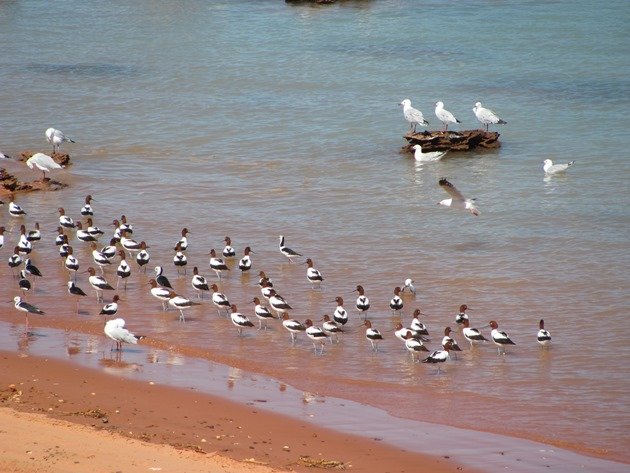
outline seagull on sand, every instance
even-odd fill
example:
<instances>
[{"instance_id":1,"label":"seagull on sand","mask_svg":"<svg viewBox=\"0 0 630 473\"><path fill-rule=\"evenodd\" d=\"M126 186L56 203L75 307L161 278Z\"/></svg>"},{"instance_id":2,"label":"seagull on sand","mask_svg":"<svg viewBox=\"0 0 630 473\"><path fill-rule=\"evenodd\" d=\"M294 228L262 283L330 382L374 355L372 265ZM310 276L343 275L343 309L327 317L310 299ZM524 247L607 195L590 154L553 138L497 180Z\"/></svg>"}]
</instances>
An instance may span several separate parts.
<instances>
[{"instance_id":1,"label":"seagull on sand","mask_svg":"<svg viewBox=\"0 0 630 473\"><path fill-rule=\"evenodd\" d=\"M51 127L46 130L45 134L48 142L53 145L53 153L57 151L63 142L69 142L74 143L74 141L68 137L61 131Z\"/></svg>"},{"instance_id":2,"label":"seagull on sand","mask_svg":"<svg viewBox=\"0 0 630 473\"><path fill-rule=\"evenodd\" d=\"M505 124L507 123L496 115L496 113L489 109L482 107L481 102L476 102L475 106L472 110L477 118L485 127L487 132L490 124Z\"/></svg>"},{"instance_id":3,"label":"seagull on sand","mask_svg":"<svg viewBox=\"0 0 630 473\"><path fill-rule=\"evenodd\" d=\"M439 202L438 205L464 210L469 210L474 216L478 216L479 212L473 201L475 199L466 199L460 191L445 178L440 178L439 185L452 197L449 199L445 199Z\"/></svg>"},{"instance_id":4,"label":"seagull on sand","mask_svg":"<svg viewBox=\"0 0 630 473\"><path fill-rule=\"evenodd\" d=\"M414 157L417 162L423 163L436 162L443 158L447 153L447 151L422 152L422 147L418 143L411 148L415 150Z\"/></svg>"},{"instance_id":5,"label":"seagull on sand","mask_svg":"<svg viewBox=\"0 0 630 473\"><path fill-rule=\"evenodd\" d=\"M104 333L110 338L116 342L116 351L122 351L122 343L137 344L138 340L145 338L144 336L137 336L131 333L125 326L125 321L121 317L116 319L113 319L106 322L104 328Z\"/></svg>"},{"instance_id":6,"label":"seagull on sand","mask_svg":"<svg viewBox=\"0 0 630 473\"><path fill-rule=\"evenodd\" d=\"M426 126L430 123L424 119L422 112L415 108L411 107L411 101L408 99L404 99L399 105L403 106L403 115L406 121L410 122L410 127L415 134L416 130L416 126L419 124L425 126Z\"/></svg>"},{"instance_id":7,"label":"seagull on sand","mask_svg":"<svg viewBox=\"0 0 630 473\"><path fill-rule=\"evenodd\" d=\"M31 169L37 168L43 172L43 180L46 180L45 172L50 172L55 169L61 169L62 166L55 162L52 157L42 153L34 153L26 162L27 166Z\"/></svg>"},{"instance_id":8,"label":"seagull on sand","mask_svg":"<svg viewBox=\"0 0 630 473\"><path fill-rule=\"evenodd\" d=\"M452 113L444 109L444 105L442 101L437 101L435 109L435 114L439 120L443 123L445 127L444 129L445 133L448 129L448 123L461 123Z\"/></svg>"},{"instance_id":9,"label":"seagull on sand","mask_svg":"<svg viewBox=\"0 0 630 473\"><path fill-rule=\"evenodd\" d=\"M570 162L565 164L556 164L554 165L551 159L545 159L543 162L543 170L547 175L551 175L564 172L571 166L573 165L575 161Z\"/></svg>"}]
</instances>

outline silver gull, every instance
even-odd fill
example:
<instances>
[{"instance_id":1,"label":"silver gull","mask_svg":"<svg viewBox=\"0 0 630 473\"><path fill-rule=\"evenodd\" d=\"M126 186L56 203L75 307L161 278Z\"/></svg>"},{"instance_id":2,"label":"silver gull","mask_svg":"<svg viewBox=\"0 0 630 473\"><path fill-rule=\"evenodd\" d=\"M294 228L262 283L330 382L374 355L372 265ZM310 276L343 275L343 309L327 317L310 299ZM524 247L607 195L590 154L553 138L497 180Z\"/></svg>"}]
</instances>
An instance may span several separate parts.
<instances>
[{"instance_id":1,"label":"silver gull","mask_svg":"<svg viewBox=\"0 0 630 473\"><path fill-rule=\"evenodd\" d=\"M74 143L74 141L68 137L61 131L51 127L46 130L45 134L48 142L53 145L53 152L57 151L63 142L69 142Z\"/></svg>"},{"instance_id":2,"label":"silver gull","mask_svg":"<svg viewBox=\"0 0 630 473\"><path fill-rule=\"evenodd\" d=\"M475 106L472 110L477 118L485 127L487 132L490 124L505 124L507 123L496 115L496 113L489 109L482 107L481 102L476 102Z\"/></svg>"},{"instance_id":3,"label":"silver gull","mask_svg":"<svg viewBox=\"0 0 630 473\"><path fill-rule=\"evenodd\" d=\"M403 115L405 119L410 123L410 126L414 133L416 132L416 127L418 124L426 126L430 123L424 119L422 112L415 108L411 107L411 103L409 99L404 99L399 105L403 106Z\"/></svg>"},{"instance_id":4,"label":"silver gull","mask_svg":"<svg viewBox=\"0 0 630 473\"><path fill-rule=\"evenodd\" d=\"M445 199L439 202L438 205L464 210L469 210L474 216L478 216L479 212L472 199L465 198L461 192L451 183L445 178L440 178L439 185L452 197L449 199Z\"/></svg>"},{"instance_id":5,"label":"silver gull","mask_svg":"<svg viewBox=\"0 0 630 473\"><path fill-rule=\"evenodd\" d=\"M421 162L425 163L432 162L436 162L443 158L447 153L447 151L422 152L422 147L418 143L411 148L415 150L414 157L417 162Z\"/></svg>"},{"instance_id":6,"label":"silver gull","mask_svg":"<svg viewBox=\"0 0 630 473\"><path fill-rule=\"evenodd\" d=\"M43 172L43 180L47 179L46 178L45 172L50 172L55 169L61 169L62 167L49 156L45 154L41 153L34 153L26 162L27 166L31 169L37 168Z\"/></svg>"},{"instance_id":7,"label":"silver gull","mask_svg":"<svg viewBox=\"0 0 630 473\"><path fill-rule=\"evenodd\" d=\"M444 131L448 131L448 123L461 123L452 113L444 109L444 105L442 101L439 101L436 103L435 114L439 120L443 123L445 127Z\"/></svg>"},{"instance_id":8,"label":"silver gull","mask_svg":"<svg viewBox=\"0 0 630 473\"><path fill-rule=\"evenodd\" d=\"M547 175L551 175L559 173L564 172L571 166L573 165L575 161L570 162L565 164L556 164L554 165L551 159L545 159L543 162L543 170Z\"/></svg>"}]
</instances>

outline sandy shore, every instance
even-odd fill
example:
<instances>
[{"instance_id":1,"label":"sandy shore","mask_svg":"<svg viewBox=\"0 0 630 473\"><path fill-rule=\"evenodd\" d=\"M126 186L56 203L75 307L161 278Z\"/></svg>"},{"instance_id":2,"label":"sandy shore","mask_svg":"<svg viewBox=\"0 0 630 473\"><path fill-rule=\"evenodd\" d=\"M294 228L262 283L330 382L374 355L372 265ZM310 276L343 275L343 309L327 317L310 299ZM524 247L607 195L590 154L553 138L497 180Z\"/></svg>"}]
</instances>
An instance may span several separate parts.
<instances>
[{"instance_id":1,"label":"sandy shore","mask_svg":"<svg viewBox=\"0 0 630 473\"><path fill-rule=\"evenodd\" d=\"M94 471L144 472L149 471L176 472L228 472L313 471L314 467L368 472L437 472L474 471L443 458L434 458L402 450L373 440L341 434L290 418L192 391L128 380L81 368L66 362L21 355L9 352L0 352L0 443L0 471L29 472L84 472L88 468Z\"/></svg>"}]
</instances>

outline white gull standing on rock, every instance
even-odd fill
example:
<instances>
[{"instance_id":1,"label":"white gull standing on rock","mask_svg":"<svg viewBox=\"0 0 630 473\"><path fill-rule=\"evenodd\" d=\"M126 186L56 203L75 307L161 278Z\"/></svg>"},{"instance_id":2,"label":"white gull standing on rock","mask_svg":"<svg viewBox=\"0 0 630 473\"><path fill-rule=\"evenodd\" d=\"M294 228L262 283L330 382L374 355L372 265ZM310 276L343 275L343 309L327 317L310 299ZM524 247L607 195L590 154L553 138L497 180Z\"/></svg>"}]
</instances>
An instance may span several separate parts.
<instances>
[{"instance_id":1,"label":"white gull standing on rock","mask_svg":"<svg viewBox=\"0 0 630 473\"><path fill-rule=\"evenodd\" d=\"M496 113L489 109L482 107L481 102L476 102L475 106L472 110L477 118L485 127L487 132L490 124L505 124L507 123L496 115Z\"/></svg>"},{"instance_id":2,"label":"white gull standing on rock","mask_svg":"<svg viewBox=\"0 0 630 473\"><path fill-rule=\"evenodd\" d=\"M411 101L408 99L404 99L399 105L403 106L403 115L406 121L410 122L410 126L414 133L416 132L416 127L418 124L426 126L430 123L424 119L422 112L415 108L411 107Z\"/></svg>"},{"instance_id":3,"label":"white gull standing on rock","mask_svg":"<svg viewBox=\"0 0 630 473\"><path fill-rule=\"evenodd\" d=\"M444 131L448 131L448 123L461 123L452 113L444 109L444 105L442 101L437 101L435 109L435 114L438 119L444 124Z\"/></svg>"},{"instance_id":4,"label":"white gull standing on rock","mask_svg":"<svg viewBox=\"0 0 630 473\"><path fill-rule=\"evenodd\" d=\"M46 130L45 134L48 142L53 145L53 153L59 149L60 145L64 142L69 142L73 143L75 142L64 134L64 133L57 129L51 127Z\"/></svg>"},{"instance_id":5,"label":"white gull standing on rock","mask_svg":"<svg viewBox=\"0 0 630 473\"><path fill-rule=\"evenodd\" d=\"M45 172L50 172L55 169L60 169L63 167L57 163L49 156L45 154L41 153L35 153L25 162L30 169L34 169L35 167L43 172L43 180L47 179L46 178Z\"/></svg>"}]
</instances>

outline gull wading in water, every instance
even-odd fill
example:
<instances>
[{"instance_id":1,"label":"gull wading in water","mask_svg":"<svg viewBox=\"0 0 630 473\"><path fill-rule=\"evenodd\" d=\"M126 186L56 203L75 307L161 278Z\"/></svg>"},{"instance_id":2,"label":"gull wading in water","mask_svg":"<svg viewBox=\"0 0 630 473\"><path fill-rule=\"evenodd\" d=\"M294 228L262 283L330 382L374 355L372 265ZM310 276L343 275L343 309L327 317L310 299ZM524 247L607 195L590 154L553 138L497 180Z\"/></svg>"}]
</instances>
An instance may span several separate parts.
<instances>
[{"instance_id":1,"label":"gull wading in water","mask_svg":"<svg viewBox=\"0 0 630 473\"><path fill-rule=\"evenodd\" d=\"M122 343L137 344L138 340L142 340L145 336L137 336L131 333L125 326L125 321L121 317L116 319L113 319L106 322L104 328L104 333L110 338L116 342L116 351L122 351Z\"/></svg>"},{"instance_id":2,"label":"gull wading in water","mask_svg":"<svg viewBox=\"0 0 630 473\"><path fill-rule=\"evenodd\" d=\"M422 146L417 144L411 147L415 150L414 157L417 162L423 163L436 162L443 158L447 153L447 151L422 152Z\"/></svg>"},{"instance_id":3,"label":"gull wading in water","mask_svg":"<svg viewBox=\"0 0 630 473\"><path fill-rule=\"evenodd\" d=\"M469 210L474 216L478 216L479 212L473 201L475 199L466 199L458 189L445 178L440 178L439 185L452 197L449 199L445 199L439 202L438 205L464 210Z\"/></svg>"},{"instance_id":4,"label":"gull wading in water","mask_svg":"<svg viewBox=\"0 0 630 473\"><path fill-rule=\"evenodd\" d=\"M403 106L403 115L406 121L410 122L410 127L415 134L416 130L416 126L419 124L423 126L426 126L430 123L424 119L422 112L415 108L411 107L411 102L409 99L405 99L398 105Z\"/></svg>"},{"instance_id":5,"label":"gull wading in water","mask_svg":"<svg viewBox=\"0 0 630 473\"><path fill-rule=\"evenodd\" d=\"M401 290L401 293L406 292L408 292L414 296L416 295L416 289L414 285L414 280L410 278L407 278L404 282L403 286Z\"/></svg>"},{"instance_id":6,"label":"gull wading in water","mask_svg":"<svg viewBox=\"0 0 630 473\"><path fill-rule=\"evenodd\" d=\"M489 109L482 107L481 102L476 102L474 108L472 109L476 117L485 127L487 132L490 124L505 124L507 123L496 115L496 113Z\"/></svg>"},{"instance_id":7,"label":"gull wading in water","mask_svg":"<svg viewBox=\"0 0 630 473\"><path fill-rule=\"evenodd\" d=\"M444 109L444 105L442 101L437 101L435 109L435 114L438 119L444 124L444 132L448 131L448 123L461 123L452 113Z\"/></svg>"},{"instance_id":8,"label":"gull wading in water","mask_svg":"<svg viewBox=\"0 0 630 473\"><path fill-rule=\"evenodd\" d=\"M34 153L26 162L27 166L31 169L37 168L43 172L43 180L47 179L46 178L46 172L50 172L55 169L60 169L63 167L57 163L49 156L45 154L41 153Z\"/></svg>"},{"instance_id":9,"label":"gull wading in water","mask_svg":"<svg viewBox=\"0 0 630 473\"><path fill-rule=\"evenodd\" d=\"M570 162L565 164L556 164L554 165L551 159L545 159L543 162L543 170L547 175L551 175L564 172L571 166L573 165L575 161Z\"/></svg>"},{"instance_id":10,"label":"gull wading in water","mask_svg":"<svg viewBox=\"0 0 630 473\"><path fill-rule=\"evenodd\" d=\"M74 141L68 137L61 131L51 127L46 130L45 134L48 142L53 145L53 153L57 151L63 142L69 142L74 143Z\"/></svg>"}]
</instances>

